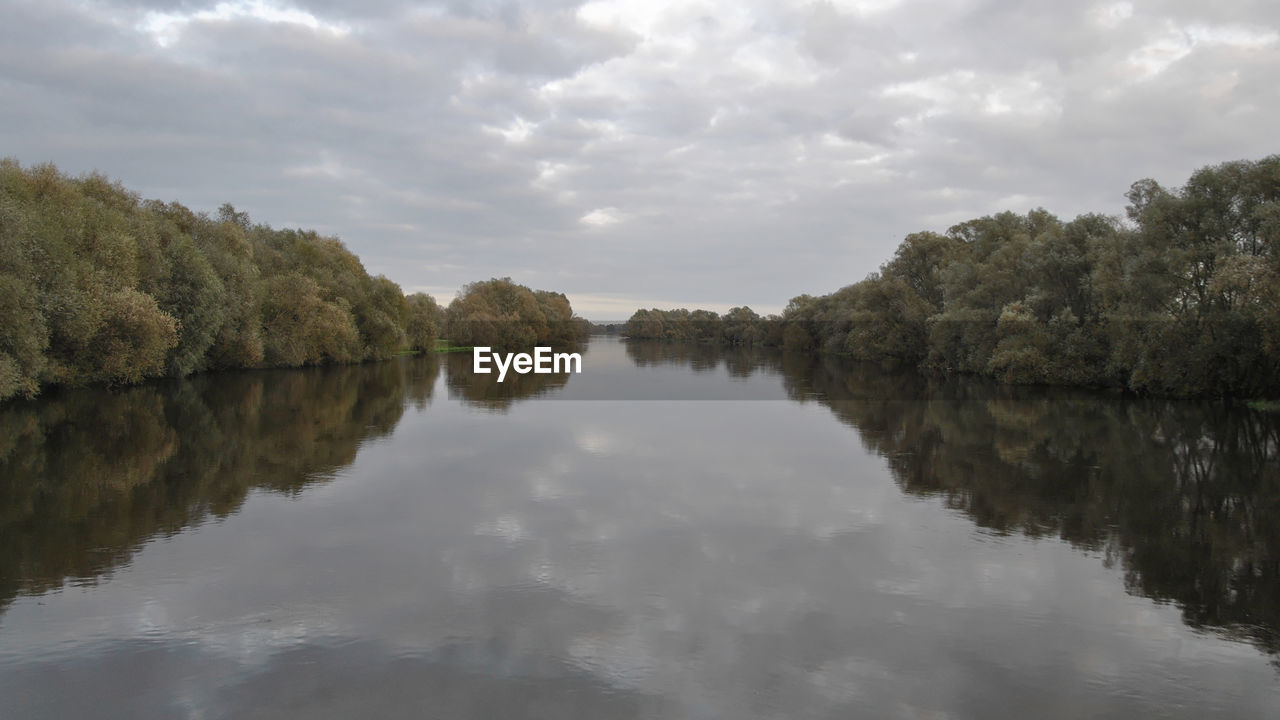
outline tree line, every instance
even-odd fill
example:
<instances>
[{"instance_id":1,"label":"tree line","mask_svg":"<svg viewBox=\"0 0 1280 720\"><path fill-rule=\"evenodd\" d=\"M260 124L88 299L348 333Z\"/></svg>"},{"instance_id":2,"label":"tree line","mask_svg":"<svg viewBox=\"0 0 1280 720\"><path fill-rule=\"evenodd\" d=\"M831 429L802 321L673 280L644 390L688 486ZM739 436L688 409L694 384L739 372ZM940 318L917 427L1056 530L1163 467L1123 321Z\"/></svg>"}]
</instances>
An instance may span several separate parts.
<instances>
[{"instance_id":1,"label":"tree line","mask_svg":"<svg viewBox=\"0 0 1280 720\"><path fill-rule=\"evenodd\" d=\"M514 283L509 277L473 283L464 286L445 312L444 331L450 342L460 346L485 346L504 350L527 349L537 346L560 347L574 347L590 333L590 323L574 314L567 296L562 293L533 289Z\"/></svg>"},{"instance_id":2,"label":"tree line","mask_svg":"<svg viewBox=\"0 0 1280 720\"><path fill-rule=\"evenodd\" d=\"M212 215L195 212L176 202L145 200L99 173L70 178L51 165L22 166L12 159L0 160L0 400L18 396L32 397L47 385L128 384L159 376L183 377L201 371L231 368L287 367L384 359L404 350L432 350L445 326L458 335L454 342L511 347L536 343L558 345L579 336L581 324L563 294L531 290L506 278L471 284L444 310L427 293L404 295L399 285L382 276L371 276L341 241L306 229L279 229L255 223L228 203Z\"/></svg>"},{"instance_id":3,"label":"tree line","mask_svg":"<svg viewBox=\"0 0 1280 720\"><path fill-rule=\"evenodd\" d=\"M1126 219L1087 213L1067 222L1040 208L1023 215L1007 212L959 223L943 233L923 232L908 235L876 274L827 295L794 297L780 316L762 317L742 306L723 316L703 310L637 310L623 332L631 338L780 346L793 351L838 353L865 360L902 362L925 370L984 374L1008 383L1059 384L1125 388L1154 394L1271 397L1280 396L1280 154L1257 161L1235 161L1199 169L1181 188L1166 188L1148 178L1130 186Z\"/></svg>"}]
</instances>

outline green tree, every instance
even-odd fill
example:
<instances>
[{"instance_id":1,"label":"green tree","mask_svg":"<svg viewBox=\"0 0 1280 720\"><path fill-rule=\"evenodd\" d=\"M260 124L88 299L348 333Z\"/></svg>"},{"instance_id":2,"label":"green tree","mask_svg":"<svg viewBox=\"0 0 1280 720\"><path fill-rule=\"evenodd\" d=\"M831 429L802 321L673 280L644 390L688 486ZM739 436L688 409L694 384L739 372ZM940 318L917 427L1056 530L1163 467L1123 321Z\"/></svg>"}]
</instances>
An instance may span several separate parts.
<instances>
[{"instance_id":1,"label":"green tree","mask_svg":"<svg viewBox=\"0 0 1280 720\"><path fill-rule=\"evenodd\" d=\"M443 315L443 311L431 295L424 293L415 293L406 297L407 318L405 328L406 341L410 349L430 352L435 346L436 340L439 336Z\"/></svg>"},{"instance_id":2,"label":"green tree","mask_svg":"<svg viewBox=\"0 0 1280 720\"><path fill-rule=\"evenodd\" d=\"M575 344L585 337L588 326L573 314L569 301L563 294L532 290L507 278L486 280L465 285L445 311L445 335L454 345L486 346L498 349L525 350L535 346L567 346Z\"/></svg>"}]
</instances>

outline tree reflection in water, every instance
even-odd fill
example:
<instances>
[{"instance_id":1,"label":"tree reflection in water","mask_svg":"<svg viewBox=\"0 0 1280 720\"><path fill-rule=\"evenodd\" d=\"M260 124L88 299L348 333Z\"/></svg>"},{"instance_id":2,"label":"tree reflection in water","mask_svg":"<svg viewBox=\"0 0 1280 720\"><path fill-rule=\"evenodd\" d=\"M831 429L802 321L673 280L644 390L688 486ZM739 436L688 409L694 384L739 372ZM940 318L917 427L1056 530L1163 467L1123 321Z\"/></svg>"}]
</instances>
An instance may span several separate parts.
<instances>
[{"instance_id":1,"label":"tree reflection in water","mask_svg":"<svg viewBox=\"0 0 1280 720\"><path fill-rule=\"evenodd\" d=\"M64 391L37 401L9 404L0 410L0 607L19 593L41 593L68 581L91 581L128 560L148 539L237 512L252 489L296 495L310 484L324 481L352 462L362 441L388 434L400 420L406 402L422 408L429 401L439 370L438 361L434 357L363 365L275 371L228 372L113 391L100 389Z\"/></svg>"},{"instance_id":2,"label":"tree reflection in water","mask_svg":"<svg viewBox=\"0 0 1280 720\"><path fill-rule=\"evenodd\" d=\"M493 411L504 412L517 400L540 396L564 386L568 381L570 373L521 374L513 371L509 371L502 382L497 381L498 373L478 374L473 372L473 355L470 351L446 354L446 380L450 395L468 405Z\"/></svg>"},{"instance_id":3,"label":"tree reflection in water","mask_svg":"<svg viewBox=\"0 0 1280 720\"><path fill-rule=\"evenodd\" d=\"M1059 537L1077 547L1102 554L1105 564L1123 567L1128 592L1158 600L1176 602L1187 624L1249 639L1271 654L1280 653L1280 418L1273 414L1190 403L1138 399L1107 393L1001 386L974 378L930 379L915 373L888 373L873 365L822 359L784 357L782 363L788 392L799 401L815 398L858 432L867 447L884 458L904 492L939 497L980 526L1001 533Z\"/></svg>"},{"instance_id":4,"label":"tree reflection in water","mask_svg":"<svg viewBox=\"0 0 1280 720\"><path fill-rule=\"evenodd\" d=\"M1122 569L1129 592L1179 606L1187 624L1248 640L1274 655L1280 654L1280 417L1246 410L1067 390L1007 387L969 378L936 379L838 359L654 343L628 343L626 352L636 366L672 364L744 378L758 372L780 374L788 395L797 402L819 402L857 432L865 446L883 458L904 493L938 498L987 531L1059 538ZM426 406L443 363L451 395L474 407L505 412L519 399L543 396L568 382L568 375L515 375L503 383L470 373L470 353L346 367L219 374L116 391L69 391L0 409L0 605L23 593L42 593L68 580L90 582L129 560L147 540L236 512L252 489L291 494L327 479L352 462L362 442L391 432L407 405Z\"/></svg>"},{"instance_id":5,"label":"tree reflection in water","mask_svg":"<svg viewBox=\"0 0 1280 720\"><path fill-rule=\"evenodd\" d=\"M819 402L858 433L865 447L885 459L898 485L909 494L937 497L984 529L1033 537L1058 537L1123 569L1127 591L1158 601L1177 603L1186 624L1249 640L1274 656L1280 653L1280 415L1210 404L1136 398L1112 393L1002 385L972 377L931 378L916 372L831 357L652 342L628 342L626 351L637 366L684 363L699 371L714 371L722 362L729 373L741 377L762 369L781 373L789 397L798 402Z\"/></svg>"}]
</instances>

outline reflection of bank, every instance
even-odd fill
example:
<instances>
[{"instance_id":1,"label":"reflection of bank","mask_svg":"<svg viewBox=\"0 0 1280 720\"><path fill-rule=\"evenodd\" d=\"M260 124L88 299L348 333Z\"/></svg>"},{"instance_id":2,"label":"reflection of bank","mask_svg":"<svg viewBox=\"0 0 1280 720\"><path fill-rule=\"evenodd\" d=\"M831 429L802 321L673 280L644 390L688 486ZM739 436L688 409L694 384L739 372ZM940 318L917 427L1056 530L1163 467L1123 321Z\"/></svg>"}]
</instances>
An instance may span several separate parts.
<instances>
[{"instance_id":1,"label":"reflection of bank","mask_svg":"<svg viewBox=\"0 0 1280 720\"><path fill-rule=\"evenodd\" d=\"M428 404L440 366L435 356L367 364L290 370L232 371L112 391L97 389L55 391L40 400L8 404L0 410L0 546L0 605L21 593L40 593L57 587L67 579L92 579L127 561L147 539L195 525L208 516L224 517L238 510L251 489L293 494L351 464L363 440L388 434L399 421L406 403Z\"/></svg>"},{"instance_id":2,"label":"reflection of bank","mask_svg":"<svg viewBox=\"0 0 1280 720\"><path fill-rule=\"evenodd\" d=\"M1077 547L1104 554L1107 563L1121 562L1130 593L1179 604L1187 624L1248 638L1271 654L1280 653L1280 417L1182 402L1138 400L1114 394L1067 389L1003 386L984 378L927 376L917 372L826 355L728 349L714 345L628 340L625 350L637 367L686 366L702 373L724 365L745 375L764 370L781 375L789 398L801 402L819 402L859 433L864 444L883 457L904 492L940 498L981 526L1002 533L1060 537Z\"/></svg>"},{"instance_id":3,"label":"reflection of bank","mask_svg":"<svg viewBox=\"0 0 1280 720\"><path fill-rule=\"evenodd\" d=\"M446 353L446 381L451 397L458 399L465 404L490 410L504 411L517 401L540 396L566 385L570 376L569 372L521 374L509 371L500 382L498 373L475 373L472 353ZM578 363L580 367L589 362L587 348L581 348L577 351L585 358Z\"/></svg>"},{"instance_id":4,"label":"reflection of bank","mask_svg":"<svg viewBox=\"0 0 1280 720\"><path fill-rule=\"evenodd\" d=\"M627 354L637 367L669 365L688 366L699 372L712 371L723 363L731 377L749 377L761 368L777 369L781 352L772 348L753 349L737 346L726 346L709 343L687 343L656 340L638 340L628 339L625 344Z\"/></svg>"},{"instance_id":5,"label":"reflection of bank","mask_svg":"<svg viewBox=\"0 0 1280 720\"><path fill-rule=\"evenodd\" d=\"M1129 592L1157 600L1177 602L1187 623L1247 638L1271 654L1280 653L1280 416L1183 402L1137 400L1109 393L1005 386L968 378L930 379L913 372L887 373L871 364L798 357L783 363L784 379L793 398L816 398L860 434L864 443L885 458L899 485L908 493L939 497L981 526L1003 533L1061 537L1075 546L1104 554L1107 563L1121 563Z\"/></svg>"},{"instance_id":6,"label":"reflection of bank","mask_svg":"<svg viewBox=\"0 0 1280 720\"><path fill-rule=\"evenodd\" d=\"M769 384L778 375L794 401L821 403L857 433L862 443L883 457L903 492L938 498L978 525L1002 533L1060 537L1123 568L1129 591L1178 604L1189 624L1244 637L1271 653L1280 652L1280 417L1184 403L1143 401L1105 393L1009 387L965 378L936 379L833 358L629 341L616 357L637 367L666 367L705 387L712 378L683 369L725 367ZM0 407L0 601L57 587L68 578L94 578L127 561L147 539L235 512L255 487L293 495L351 464L363 440L388 434L400 420L405 404L426 405L443 363L450 395L473 407L504 411L520 399L546 396L569 383L569 375L510 375L505 383L471 373L469 352L348 367L223 373L114 391L61 391L41 400ZM584 383L597 368L584 348ZM609 358L612 345L601 343L597 358Z\"/></svg>"}]
</instances>

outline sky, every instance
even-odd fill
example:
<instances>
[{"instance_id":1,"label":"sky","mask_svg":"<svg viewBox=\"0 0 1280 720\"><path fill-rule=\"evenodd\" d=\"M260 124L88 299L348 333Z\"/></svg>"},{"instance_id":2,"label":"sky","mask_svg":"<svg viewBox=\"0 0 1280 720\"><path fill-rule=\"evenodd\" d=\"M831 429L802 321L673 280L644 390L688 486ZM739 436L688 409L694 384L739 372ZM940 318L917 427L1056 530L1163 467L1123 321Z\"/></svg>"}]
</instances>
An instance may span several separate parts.
<instances>
[{"instance_id":1,"label":"sky","mask_svg":"<svg viewBox=\"0 0 1280 720\"><path fill-rule=\"evenodd\" d=\"M1277 153L1276 117L1280 117L1280 6L1273 0L1085 2L1054 0L759 0L472 2L209 0L0 1L0 153L27 165L51 161L70 174L100 171L145 196L212 212L226 201L272 227L304 227L340 237L370 271L447 303L465 282L508 276L531 287L566 292L578 313L595 320L626 319L636 307L780 310L794 295L826 293L863 278L890 258L904 235L990 214L1043 207L1066 219L1088 211L1122 216L1129 184L1147 177L1175 187L1201 166Z\"/></svg>"}]
</instances>

